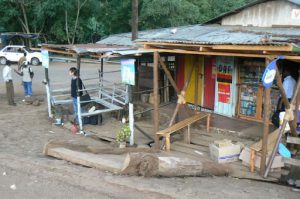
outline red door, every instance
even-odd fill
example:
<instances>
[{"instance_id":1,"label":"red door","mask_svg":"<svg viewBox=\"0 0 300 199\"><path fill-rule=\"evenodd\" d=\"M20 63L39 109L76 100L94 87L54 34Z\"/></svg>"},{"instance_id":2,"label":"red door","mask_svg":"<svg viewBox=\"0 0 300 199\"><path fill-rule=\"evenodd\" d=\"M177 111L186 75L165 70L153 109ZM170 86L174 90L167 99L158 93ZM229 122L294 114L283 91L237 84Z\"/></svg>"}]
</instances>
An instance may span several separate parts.
<instances>
[{"instance_id":1,"label":"red door","mask_svg":"<svg viewBox=\"0 0 300 199\"><path fill-rule=\"evenodd\" d=\"M205 57L204 60L204 107L210 109L214 110L215 92L215 74L213 71L213 70L216 66L216 62L214 57Z\"/></svg>"}]
</instances>

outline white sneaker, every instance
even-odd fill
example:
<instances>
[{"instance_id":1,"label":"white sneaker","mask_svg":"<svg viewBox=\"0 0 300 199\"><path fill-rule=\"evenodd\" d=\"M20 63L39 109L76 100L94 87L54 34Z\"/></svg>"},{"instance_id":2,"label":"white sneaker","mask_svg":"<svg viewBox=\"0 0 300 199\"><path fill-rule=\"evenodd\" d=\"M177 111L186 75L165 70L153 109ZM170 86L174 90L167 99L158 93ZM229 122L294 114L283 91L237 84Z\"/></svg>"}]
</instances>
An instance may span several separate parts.
<instances>
[{"instance_id":1,"label":"white sneaker","mask_svg":"<svg viewBox=\"0 0 300 199\"><path fill-rule=\"evenodd\" d=\"M85 135L85 132L83 131L79 131L81 132L77 132L76 134L81 135L81 134Z\"/></svg>"}]
</instances>

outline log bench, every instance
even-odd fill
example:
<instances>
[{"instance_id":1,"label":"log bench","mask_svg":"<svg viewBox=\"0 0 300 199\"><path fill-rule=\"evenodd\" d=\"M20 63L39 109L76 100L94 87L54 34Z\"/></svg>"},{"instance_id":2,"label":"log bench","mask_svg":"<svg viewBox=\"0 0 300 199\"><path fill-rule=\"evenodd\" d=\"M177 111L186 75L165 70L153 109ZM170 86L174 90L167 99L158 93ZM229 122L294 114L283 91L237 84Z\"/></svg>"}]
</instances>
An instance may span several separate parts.
<instances>
[{"instance_id":1,"label":"log bench","mask_svg":"<svg viewBox=\"0 0 300 199\"><path fill-rule=\"evenodd\" d=\"M180 130L186 127L188 128L188 129L184 136L185 136L185 142L189 144L190 144L190 125L202 119L207 118L207 132L209 132L210 124L211 113L199 112L194 115L179 122L167 128L157 132L156 135L158 140L162 137L166 138L165 139L165 147L166 151L170 151L171 146L170 138L171 134Z\"/></svg>"}]
</instances>

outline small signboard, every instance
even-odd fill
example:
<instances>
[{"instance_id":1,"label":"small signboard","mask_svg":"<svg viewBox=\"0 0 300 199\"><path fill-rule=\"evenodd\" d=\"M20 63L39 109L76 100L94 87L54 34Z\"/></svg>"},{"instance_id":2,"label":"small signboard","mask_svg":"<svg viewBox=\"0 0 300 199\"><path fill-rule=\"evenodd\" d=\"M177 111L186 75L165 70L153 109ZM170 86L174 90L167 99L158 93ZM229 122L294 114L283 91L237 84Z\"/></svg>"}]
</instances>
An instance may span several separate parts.
<instances>
[{"instance_id":1,"label":"small signboard","mask_svg":"<svg viewBox=\"0 0 300 199\"><path fill-rule=\"evenodd\" d=\"M271 87L273 84L274 78L275 80L276 72L276 64L279 59L284 59L284 57L282 56L278 56L277 58L270 63L269 64L266 68L265 70L262 78L263 86L267 88Z\"/></svg>"},{"instance_id":2,"label":"small signboard","mask_svg":"<svg viewBox=\"0 0 300 199\"><path fill-rule=\"evenodd\" d=\"M42 66L45 68L49 68L49 55L48 50L44 49L41 50L42 58Z\"/></svg>"},{"instance_id":3,"label":"small signboard","mask_svg":"<svg viewBox=\"0 0 300 199\"><path fill-rule=\"evenodd\" d=\"M122 83L130 85L135 85L135 59L122 59L121 62L121 75Z\"/></svg>"}]
</instances>

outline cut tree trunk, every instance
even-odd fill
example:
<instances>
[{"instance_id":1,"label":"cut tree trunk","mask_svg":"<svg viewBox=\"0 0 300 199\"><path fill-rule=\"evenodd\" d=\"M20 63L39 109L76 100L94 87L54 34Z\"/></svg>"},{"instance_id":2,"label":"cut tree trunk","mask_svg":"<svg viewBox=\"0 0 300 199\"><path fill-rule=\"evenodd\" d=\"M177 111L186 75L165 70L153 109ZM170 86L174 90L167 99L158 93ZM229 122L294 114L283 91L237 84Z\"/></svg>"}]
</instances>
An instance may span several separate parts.
<instances>
[{"instance_id":1,"label":"cut tree trunk","mask_svg":"<svg viewBox=\"0 0 300 199\"><path fill-rule=\"evenodd\" d=\"M186 158L172 157L167 156L165 157L154 154L136 153L130 153L126 156L123 168L121 171L122 174L143 176L147 177L152 176L177 177L190 176L206 176L210 175L215 176L227 176L231 172L229 167L209 161L205 160L195 160Z\"/></svg>"}]
</instances>

